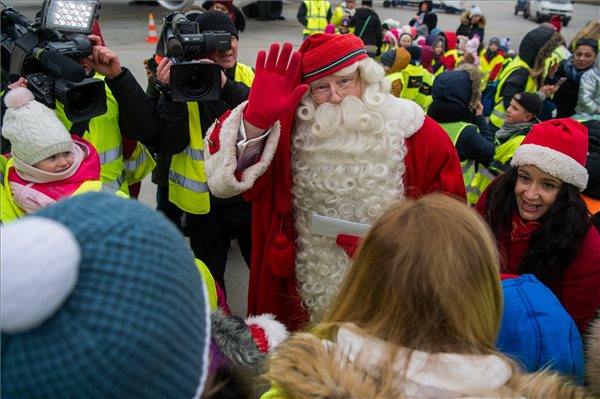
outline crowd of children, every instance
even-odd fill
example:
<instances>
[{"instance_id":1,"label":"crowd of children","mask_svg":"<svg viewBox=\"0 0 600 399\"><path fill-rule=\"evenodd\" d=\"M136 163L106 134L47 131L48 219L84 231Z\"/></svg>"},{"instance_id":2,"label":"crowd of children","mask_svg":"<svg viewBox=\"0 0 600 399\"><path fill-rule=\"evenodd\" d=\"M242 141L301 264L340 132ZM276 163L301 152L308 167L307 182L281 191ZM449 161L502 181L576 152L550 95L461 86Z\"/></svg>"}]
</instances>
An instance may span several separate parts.
<instances>
[{"instance_id":1,"label":"crowd of children","mask_svg":"<svg viewBox=\"0 0 600 399\"><path fill-rule=\"evenodd\" d=\"M192 251L180 231L166 217L132 200L102 178L104 152L49 108L35 100L23 77L6 88L2 135L12 150L0 158L2 269L1 291L2 395L8 397L203 397L275 398L350 397L452 397L585 398L600 394L600 36L579 36L569 46L560 33L559 19L527 32L516 55L509 47L510 38L491 37L484 47L485 16L478 5L463 13L457 31L440 31L431 1L421 1L417 13L405 26L391 18L381 23L370 1L345 0L333 11L328 1L306 0L297 11L306 40L298 53L288 45L260 53L242 103L224 116L194 140L191 126L185 151L212 165L227 155L223 169L234 169L232 185L245 185L252 174L256 182L245 188L244 198L254 201L253 216L287 212L268 232L274 238L261 254L273 288L299 293L295 264L312 243L313 229L349 229L353 234L333 234L349 265L333 284L323 276L341 264L318 264L322 281L305 282L302 288L320 285L332 301L308 322L278 320L270 313L244 318L230 313L221 280ZM371 179L382 178L394 164L345 164L320 127L355 117L350 151L397 146L402 152L399 194L366 211L370 225L333 214L305 216L294 211L300 202L308 210L317 199L302 197L299 174L304 171L311 187L337 163ZM450 151L438 173L440 194L415 193L408 176L425 175L409 157L432 156L414 161L431 164L443 143L420 143L425 130L440 132ZM86 61L105 72L118 104L123 77L129 73L94 35L94 54ZM242 13L227 0L205 3L216 11L199 15L232 27L232 37L245 28ZM163 66L151 81L163 79L163 91L142 104L139 112L157 124L165 116L151 107L165 101ZM324 182L325 203L338 201L333 193L367 190L349 179L342 186L333 178ZM257 111L257 100L278 96L284 100ZM396 112L403 115L399 123L422 125L411 132L398 129ZM378 115L355 97L371 105L391 104ZM333 56L343 61L342 67L319 64ZM147 143L172 140L156 131ZM322 162L314 155L325 148L332 157ZM442 185L456 179L459 190L452 192ZM307 165L300 155L308 152L315 165ZM238 141L233 142L220 129L229 129ZM360 141L362 130L370 132L369 141ZM291 168L296 175L277 169L281 164ZM265 191L265 181L273 182L274 192ZM407 137L384 137L388 130ZM235 154L223 153L230 143ZM307 302L297 306L308 314ZM272 237L252 237L265 242Z\"/></svg>"}]
</instances>

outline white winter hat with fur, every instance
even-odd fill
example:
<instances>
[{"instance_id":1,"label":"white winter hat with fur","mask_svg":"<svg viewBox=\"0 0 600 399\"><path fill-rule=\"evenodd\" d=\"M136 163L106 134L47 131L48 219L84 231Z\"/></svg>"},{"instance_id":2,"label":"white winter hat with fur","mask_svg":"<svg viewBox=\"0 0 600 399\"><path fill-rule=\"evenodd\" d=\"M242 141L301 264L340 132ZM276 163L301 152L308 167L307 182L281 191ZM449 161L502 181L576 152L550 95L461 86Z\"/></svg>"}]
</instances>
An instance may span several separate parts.
<instances>
[{"instance_id":1,"label":"white winter hat with fur","mask_svg":"<svg viewBox=\"0 0 600 399\"><path fill-rule=\"evenodd\" d=\"M34 100L33 94L27 88L19 87L9 91L4 100L7 107L2 126L2 135L11 142L12 154L29 165L33 165L53 155L72 150L73 143L70 134L56 115L53 110Z\"/></svg>"}]
</instances>

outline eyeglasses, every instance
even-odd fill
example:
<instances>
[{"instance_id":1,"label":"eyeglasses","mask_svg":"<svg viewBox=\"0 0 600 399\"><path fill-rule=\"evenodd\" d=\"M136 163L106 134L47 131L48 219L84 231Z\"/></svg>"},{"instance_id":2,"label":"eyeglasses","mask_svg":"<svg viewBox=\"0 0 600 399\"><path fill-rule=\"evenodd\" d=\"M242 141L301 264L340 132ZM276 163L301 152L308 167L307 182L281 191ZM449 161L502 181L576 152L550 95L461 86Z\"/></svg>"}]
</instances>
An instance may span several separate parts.
<instances>
[{"instance_id":1,"label":"eyeglasses","mask_svg":"<svg viewBox=\"0 0 600 399\"><path fill-rule=\"evenodd\" d=\"M335 92L338 96L343 97L348 94L359 84L360 79L359 70L348 76L340 77L337 81L333 82ZM332 96L331 83L319 82L310 86L310 93L313 98L322 101L329 101Z\"/></svg>"}]
</instances>

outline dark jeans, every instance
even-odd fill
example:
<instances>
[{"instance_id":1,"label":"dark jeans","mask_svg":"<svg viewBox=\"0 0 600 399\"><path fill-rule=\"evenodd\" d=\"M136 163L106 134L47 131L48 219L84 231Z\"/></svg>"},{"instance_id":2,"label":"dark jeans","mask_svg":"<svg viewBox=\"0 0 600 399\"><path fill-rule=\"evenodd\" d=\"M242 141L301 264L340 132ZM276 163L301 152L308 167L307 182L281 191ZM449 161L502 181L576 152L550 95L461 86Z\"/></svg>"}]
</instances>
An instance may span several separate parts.
<instances>
[{"instance_id":1,"label":"dark jeans","mask_svg":"<svg viewBox=\"0 0 600 399\"><path fill-rule=\"evenodd\" d=\"M224 208L212 207L208 214L200 215L186 214L186 227L189 233L191 247L196 257L204 262L211 272L214 278L225 292L225 286L224 277L228 251L232 240L236 239L246 264L250 266L251 256L251 208L249 202L234 206Z\"/></svg>"}]
</instances>

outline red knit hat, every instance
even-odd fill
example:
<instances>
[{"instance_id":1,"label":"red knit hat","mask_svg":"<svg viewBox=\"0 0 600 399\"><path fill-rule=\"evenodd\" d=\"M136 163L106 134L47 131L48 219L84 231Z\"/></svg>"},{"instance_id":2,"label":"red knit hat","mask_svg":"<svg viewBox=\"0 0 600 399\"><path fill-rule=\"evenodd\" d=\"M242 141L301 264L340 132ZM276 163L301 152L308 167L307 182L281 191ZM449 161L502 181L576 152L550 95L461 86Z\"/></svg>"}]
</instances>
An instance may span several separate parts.
<instances>
[{"instance_id":1,"label":"red knit hat","mask_svg":"<svg viewBox=\"0 0 600 399\"><path fill-rule=\"evenodd\" d=\"M550 19L550 23L555 27L557 32L561 32L562 24L562 19L561 15L555 15Z\"/></svg>"},{"instance_id":2,"label":"red knit hat","mask_svg":"<svg viewBox=\"0 0 600 399\"><path fill-rule=\"evenodd\" d=\"M521 144L516 150L511 162L512 166L532 165L553 176L565 182L573 185L582 191L586 188L588 180L588 174L585 166L588 149L588 129L579 122L568 118L563 119L554 119L534 125Z\"/></svg>"},{"instance_id":3,"label":"red knit hat","mask_svg":"<svg viewBox=\"0 0 600 399\"><path fill-rule=\"evenodd\" d=\"M354 35L348 34L341 35L316 33L306 38L298 51L302 54L302 82L307 83L315 81L323 77L368 57L364 44L361 39Z\"/></svg>"}]
</instances>

